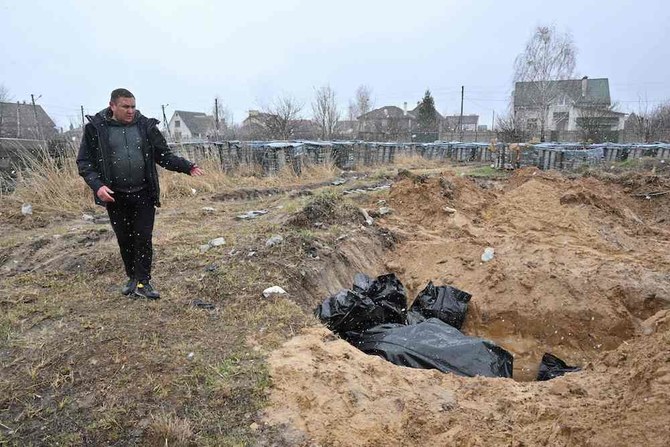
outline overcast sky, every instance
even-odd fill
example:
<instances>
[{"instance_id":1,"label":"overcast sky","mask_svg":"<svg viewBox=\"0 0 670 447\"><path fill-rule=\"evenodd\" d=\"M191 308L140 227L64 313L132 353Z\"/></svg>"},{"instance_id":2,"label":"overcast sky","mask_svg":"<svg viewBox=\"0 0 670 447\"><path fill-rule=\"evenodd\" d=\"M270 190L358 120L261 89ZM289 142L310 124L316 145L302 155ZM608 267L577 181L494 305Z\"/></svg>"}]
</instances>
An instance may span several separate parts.
<instances>
[{"instance_id":1,"label":"overcast sky","mask_svg":"<svg viewBox=\"0 0 670 447\"><path fill-rule=\"evenodd\" d=\"M577 50L577 76L609 77L612 100L619 102L623 111L634 111L643 97L652 105L670 98L670 2L666 0L605 1L462 1L437 0L392 1L245 0L240 2L118 0L113 2L62 0L54 1L0 0L0 83L8 89L12 99L29 102L31 92L60 127L80 122L80 106L92 114L107 106L111 89L125 86L136 95L138 107L145 115L161 118L161 104L167 104L168 119L175 109L210 112L217 94L239 123L249 110L266 104L279 95L290 94L305 104L303 115L311 115L310 103L315 87L330 83L343 110L360 83L372 87L375 106L415 104L429 87L440 113L457 113L460 107L460 86L465 85L464 112L480 114L480 124L490 124L493 110L498 114L506 110L512 85L512 64L537 25L551 24L572 34Z\"/></svg>"}]
</instances>

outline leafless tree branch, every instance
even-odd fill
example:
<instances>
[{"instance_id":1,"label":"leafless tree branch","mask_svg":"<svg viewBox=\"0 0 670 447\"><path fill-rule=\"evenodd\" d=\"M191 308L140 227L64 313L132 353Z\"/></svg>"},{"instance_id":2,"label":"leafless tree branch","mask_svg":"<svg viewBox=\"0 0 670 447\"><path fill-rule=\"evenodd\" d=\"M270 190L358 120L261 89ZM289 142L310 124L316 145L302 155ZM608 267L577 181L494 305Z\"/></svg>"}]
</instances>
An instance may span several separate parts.
<instances>
[{"instance_id":1,"label":"leafless tree branch","mask_svg":"<svg viewBox=\"0 0 670 447\"><path fill-rule=\"evenodd\" d=\"M335 92L328 84L315 90L315 97L312 105L313 119L319 129L320 137L325 140L332 139L340 119L340 113L337 106Z\"/></svg>"},{"instance_id":2,"label":"leafless tree branch","mask_svg":"<svg viewBox=\"0 0 670 447\"><path fill-rule=\"evenodd\" d=\"M550 104L555 101L561 93L558 83L552 81L570 79L573 75L576 63L576 50L571 35L567 33L559 34L554 27L540 26L535 29L534 34L527 43L524 52L518 55L515 61L514 68L515 72L514 77L515 82L529 82L533 91L530 99L535 109L539 111L539 117L541 136L541 141L544 139Z\"/></svg>"},{"instance_id":3,"label":"leafless tree branch","mask_svg":"<svg viewBox=\"0 0 670 447\"><path fill-rule=\"evenodd\" d=\"M268 138L290 140L295 130L296 121L300 118L300 113L304 105L289 95L284 95L275 99L272 104L262 109L263 112L260 119L265 130Z\"/></svg>"}]
</instances>

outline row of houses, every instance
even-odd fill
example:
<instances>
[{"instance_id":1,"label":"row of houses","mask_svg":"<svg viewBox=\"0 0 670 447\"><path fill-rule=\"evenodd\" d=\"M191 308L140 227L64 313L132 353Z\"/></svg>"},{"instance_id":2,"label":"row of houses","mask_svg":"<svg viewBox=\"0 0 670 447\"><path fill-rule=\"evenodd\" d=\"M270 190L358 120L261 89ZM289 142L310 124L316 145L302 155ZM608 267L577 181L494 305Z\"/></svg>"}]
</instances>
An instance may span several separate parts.
<instances>
[{"instance_id":1,"label":"row of houses","mask_svg":"<svg viewBox=\"0 0 670 447\"><path fill-rule=\"evenodd\" d=\"M568 133L590 128L609 135L615 135L626 127L626 114L613 110L608 78L591 79L585 78L540 82L517 82L514 89L512 106L514 122L527 136L557 140ZM420 131L418 123L418 105L409 111L405 102L403 108L393 105L385 105L358 116L356 120L344 120L339 122L335 130L334 138L370 141L432 141L448 138L456 138L464 132L486 132L488 127L479 123L479 116L474 114L443 116L437 112L437 129L427 134ZM238 138L253 140L278 138L300 140L318 138L319 129L312 120L296 119L285 124L286 135L276 135L269 127L275 116L256 110L250 110L238 131ZM203 113L175 111L169 125L169 132L175 141L211 140L215 135L214 118Z\"/></svg>"},{"instance_id":2,"label":"row of houses","mask_svg":"<svg viewBox=\"0 0 670 447\"><path fill-rule=\"evenodd\" d=\"M601 131L615 133L627 128L626 114L612 110L608 78L584 79L537 82L517 82L514 89L512 109L515 125L524 130L529 137L537 137L541 133L551 140L557 140L567 132L576 132L588 126L595 127ZM419 130L418 105L409 111L405 102L402 108L394 105L384 105L359 116L354 120L340 120L331 138L370 141L431 141L456 138L464 132L483 132L488 130L487 126L479 124L479 116L472 114L444 116L437 112L437 129L427 135ZM218 127L213 116L200 112L176 110L167 124L167 137L175 142L204 141L216 139L235 139L258 140L270 139L305 140L318 139L320 133L315 121L304 119L293 119L283 124L280 136L270 124L278 117L258 110L251 110L240 126L233 129L226 128L221 122ZM40 105L0 102L0 138L36 139L47 140L56 136L58 132L55 124Z\"/></svg>"},{"instance_id":3,"label":"row of houses","mask_svg":"<svg viewBox=\"0 0 670 447\"><path fill-rule=\"evenodd\" d=\"M373 141L387 141L391 140L408 141L416 140L418 131L418 109L408 111L405 103L404 109L394 106L384 106L370 111L360 116L355 120L338 120L333 136L338 139ZM258 110L250 110L234 137L249 140L277 139L304 140L318 139L320 131L315 121L304 119L291 119L282 126L283 135L278 135L273 125L278 117ZM221 128L217 129L214 117L200 112L176 110L168 122L168 135L176 142L211 140L229 133L229 129ZM437 131L427 140L434 141L446 132L471 131L488 131L487 125L479 125L479 115L445 116L437 113Z\"/></svg>"}]
</instances>

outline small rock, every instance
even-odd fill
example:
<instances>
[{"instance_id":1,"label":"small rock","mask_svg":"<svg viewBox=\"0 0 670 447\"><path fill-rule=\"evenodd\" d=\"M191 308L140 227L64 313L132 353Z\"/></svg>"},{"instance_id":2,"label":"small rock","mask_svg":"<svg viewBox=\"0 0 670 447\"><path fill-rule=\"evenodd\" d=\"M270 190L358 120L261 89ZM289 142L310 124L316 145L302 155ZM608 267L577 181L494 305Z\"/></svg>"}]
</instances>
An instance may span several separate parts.
<instances>
[{"instance_id":1,"label":"small rock","mask_svg":"<svg viewBox=\"0 0 670 447\"><path fill-rule=\"evenodd\" d=\"M256 255L256 251L251 251L246 255L249 257L254 257Z\"/></svg>"},{"instance_id":2,"label":"small rock","mask_svg":"<svg viewBox=\"0 0 670 447\"><path fill-rule=\"evenodd\" d=\"M250 424L249 428L253 431L257 431L259 429L259 425L255 422L251 424Z\"/></svg>"},{"instance_id":3,"label":"small rock","mask_svg":"<svg viewBox=\"0 0 670 447\"><path fill-rule=\"evenodd\" d=\"M209 241L209 244L212 248L217 247L223 245L225 245L226 242L224 238L223 237L219 237Z\"/></svg>"},{"instance_id":4,"label":"small rock","mask_svg":"<svg viewBox=\"0 0 670 447\"><path fill-rule=\"evenodd\" d=\"M29 203L23 203L21 207L21 211L22 215L26 216L27 215L32 215L33 213L33 209L31 204Z\"/></svg>"},{"instance_id":5,"label":"small rock","mask_svg":"<svg viewBox=\"0 0 670 447\"><path fill-rule=\"evenodd\" d=\"M202 210L203 211L206 213L214 213L216 211L215 208L211 207L203 207Z\"/></svg>"},{"instance_id":6,"label":"small rock","mask_svg":"<svg viewBox=\"0 0 670 447\"><path fill-rule=\"evenodd\" d=\"M212 247L208 244L204 244L199 246L199 249L201 253L205 253Z\"/></svg>"},{"instance_id":7,"label":"small rock","mask_svg":"<svg viewBox=\"0 0 670 447\"><path fill-rule=\"evenodd\" d=\"M481 257L482 262L486 262L491 261L494 257L494 248L490 247L486 247Z\"/></svg>"},{"instance_id":8,"label":"small rock","mask_svg":"<svg viewBox=\"0 0 670 447\"><path fill-rule=\"evenodd\" d=\"M274 235L266 241L266 247L272 247L276 245L278 245L282 243L284 239L281 235Z\"/></svg>"},{"instance_id":9,"label":"small rock","mask_svg":"<svg viewBox=\"0 0 670 447\"><path fill-rule=\"evenodd\" d=\"M193 360L195 354L193 353L195 352L189 352L187 356L187 360Z\"/></svg>"},{"instance_id":10,"label":"small rock","mask_svg":"<svg viewBox=\"0 0 670 447\"><path fill-rule=\"evenodd\" d=\"M360 211L362 214L364 218L367 225L370 226L372 225L374 221L373 220L370 216L366 210L361 208Z\"/></svg>"},{"instance_id":11,"label":"small rock","mask_svg":"<svg viewBox=\"0 0 670 447\"><path fill-rule=\"evenodd\" d=\"M197 190L193 188L191 188L191 191L192 195L196 195L197 194Z\"/></svg>"},{"instance_id":12,"label":"small rock","mask_svg":"<svg viewBox=\"0 0 670 447\"><path fill-rule=\"evenodd\" d=\"M205 302L204 301L199 299L191 300L189 304L193 307L202 309L207 310L215 310L216 306L215 305L211 303Z\"/></svg>"},{"instance_id":13,"label":"small rock","mask_svg":"<svg viewBox=\"0 0 670 447\"><path fill-rule=\"evenodd\" d=\"M379 214L382 216L389 214L393 212L393 209L389 207L383 207L379 208Z\"/></svg>"},{"instance_id":14,"label":"small rock","mask_svg":"<svg viewBox=\"0 0 670 447\"><path fill-rule=\"evenodd\" d=\"M342 184L346 183L346 179L340 179L342 178L338 179L337 179L332 182L331 181L331 185L336 186L342 185Z\"/></svg>"},{"instance_id":15,"label":"small rock","mask_svg":"<svg viewBox=\"0 0 670 447\"><path fill-rule=\"evenodd\" d=\"M457 210L453 208L446 206L442 207L443 211L449 214L455 214Z\"/></svg>"},{"instance_id":16,"label":"small rock","mask_svg":"<svg viewBox=\"0 0 670 447\"><path fill-rule=\"evenodd\" d=\"M266 289L262 292L264 297L268 298L272 296L284 296L288 294L284 289L278 286L273 286Z\"/></svg>"},{"instance_id":17,"label":"small rock","mask_svg":"<svg viewBox=\"0 0 670 447\"><path fill-rule=\"evenodd\" d=\"M84 214L86 213L82 214L82 217L84 221L92 222L96 219L95 218L94 216L90 214Z\"/></svg>"},{"instance_id":18,"label":"small rock","mask_svg":"<svg viewBox=\"0 0 670 447\"><path fill-rule=\"evenodd\" d=\"M269 212L266 210L252 210L254 211L249 211L243 214L236 216L237 220L242 220L253 219L259 216L267 214Z\"/></svg>"}]
</instances>

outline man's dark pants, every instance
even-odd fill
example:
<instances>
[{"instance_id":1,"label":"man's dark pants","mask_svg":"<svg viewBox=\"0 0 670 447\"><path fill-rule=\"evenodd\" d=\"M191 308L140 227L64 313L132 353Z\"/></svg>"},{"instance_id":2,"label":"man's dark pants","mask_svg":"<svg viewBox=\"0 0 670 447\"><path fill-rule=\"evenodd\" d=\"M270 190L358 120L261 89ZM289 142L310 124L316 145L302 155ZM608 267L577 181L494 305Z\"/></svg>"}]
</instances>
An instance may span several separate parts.
<instances>
[{"instance_id":1,"label":"man's dark pants","mask_svg":"<svg viewBox=\"0 0 670 447\"><path fill-rule=\"evenodd\" d=\"M132 193L115 192L113 196L115 201L106 204L112 227L116 235L127 276L136 279L141 282L147 282L151 277L152 251L152 234L155 216L154 200L150 197L148 188L138 192Z\"/></svg>"}]
</instances>

